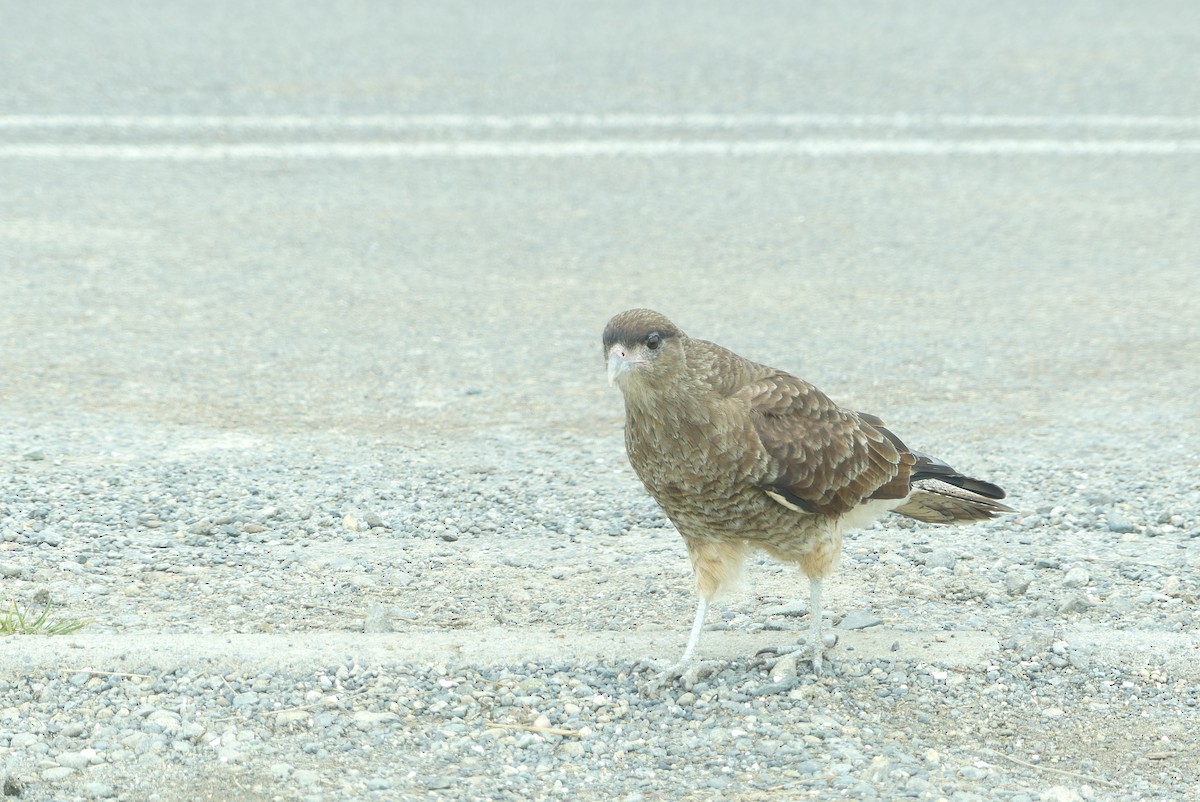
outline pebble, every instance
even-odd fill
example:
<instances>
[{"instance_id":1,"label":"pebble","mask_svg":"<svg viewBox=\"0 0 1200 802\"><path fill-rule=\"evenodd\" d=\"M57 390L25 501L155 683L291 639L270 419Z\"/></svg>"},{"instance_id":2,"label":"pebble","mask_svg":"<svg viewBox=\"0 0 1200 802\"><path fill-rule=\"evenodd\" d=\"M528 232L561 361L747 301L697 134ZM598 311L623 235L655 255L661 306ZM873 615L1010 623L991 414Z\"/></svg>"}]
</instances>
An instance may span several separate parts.
<instances>
[{"instance_id":1,"label":"pebble","mask_svg":"<svg viewBox=\"0 0 1200 802\"><path fill-rule=\"evenodd\" d=\"M216 757L219 763L239 763L244 760L247 756L243 751L237 748L223 745L216 748ZM142 750L146 752L151 750Z\"/></svg>"},{"instance_id":2,"label":"pebble","mask_svg":"<svg viewBox=\"0 0 1200 802\"><path fill-rule=\"evenodd\" d=\"M807 616L809 608L806 602L798 601L795 601L784 604L766 606L762 608L763 615L774 615L792 617L798 617Z\"/></svg>"},{"instance_id":3,"label":"pebble","mask_svg":"<svg viewBox=\"0 0 1200 802\"><path fill-rule=\"evenodd\" d=\"M1026 594L1035 577L1032 571L1025 569L1013 569L1006 572L1005 577L1005 588L1007 593L1012 596L1022 596Z\"/></svg>"},{"instance_id":4,"label":"pebble","mask_svg":"<svg viewBox=\"0 0 1200 802\"><path fill-rule=\"evenodd\" d=\"M794 679L798 676L798 669L796 656L793 652L780 657L771 670L770 675L772 682L777 683L782 683L790 681Z\"/></svg>"},{"instance_id":5,"label":"pebble","mask_svg":"<svg viewBox=\"0 0 1200 802\"><path fill-rule=\"evenodd\" d=\"M1086 586L1090 581L1090 575L1087 569L1081 566L1077 566L1070 569L1066 574L1063 581L1064 586L1070 588L1078 588Z\"/></svg>"},{"instance_id":6,"label":"pebble","mask_svg":"<svg viewBox=\"0 0 1200 802\"><path fill-rule=\"evenodd\" d=\"M854 610L847 613L837 625L838 628L844 630L861 630L876 626L882 625L884 621L869 610Z\"/></svg>"},{"instance_id":7,"label":"pebble","mask_svg":"<svg viewBox=\"0 0 1200 802\"><path fill-rule=\"evenodd\" d=\"M382 727L400 720L398 714L386 711L359 711L353 714L353 722L361 729L366 730L370 730Z\"/></svg>"},{"instance_id":8,"label":"pebble","mask_svg":"<svg viewBox=\"0 0 1200 802\"><path fill-rule=\"evenodd\" d=\"M387 609L381 602L373 602L368 610L367 614L364 621L363 629L365 633L388 633L393 631L393 627L389 618Z\"/></svg>"},{"instance_id":9,"label":"pebble","mask_svg":"<svg viewBox=\"0 0 1200 802\"><path fill-rule=\"evenodd\" d=\"M1133 524L1123 513L1116 511L1110 511L1107 515L1107 527L1110 531L1118 533L1125 533L1132 532L1136 529Z\"/></svg>"},{"instance_id":10,"label":"pebble","mask_svg":"<svg viewBox=\"0 0 1200 802\"><path fill-rule=\"evenodd\" d=\"M67 752L58 755L55 759L59 765L74 769L81 770L87 768L92 762L92 755L81 752Z\"/></svg>"},{"instance_id":11,"label":"pebble","mask_svg":"<svg viewBox=\"0 0 1200 802\"><path fill-rule=\"evenodd\" d=\"M309 769L299 769L292 772L291 781L297 786L303 788L319 784L321 780L321 776L319 772Z\"/></svg>"},{"instance_id":12,"label":"pebble","mask_svg":"<svg viewBox=\"0 0 1200 802\"><path fill-rule=\"evenodd\" d=\"M83 794L86 798L97 799L105 799L112 798L117 796L116 790L110 785L100 782L89 782L82 785L80 789Z\"/></svg>"},{"instance_id":13,"label":"pebble","mask_svg":"<svg viewBox=\"0 0 1200 802\"><path fill-rule=\"evenodd\" d=\"M933 550L925 557L925 566L930 569L937 568L942 568L951 570L955 567L957 560L955 556L949 549L943 548Z\"/></svg>"},{"instance_id":14,"label":"pebble","mask_svg":"<svg viewBox=\"0 0 1200 802\"><path fill-rule=\"evenodd\" d=\"M1093 604L1082 596L1074 596L1064 600L1058 607L1056 612L1060 615L1065 615L1086 612Z\"/></svg>"}]
</instances>

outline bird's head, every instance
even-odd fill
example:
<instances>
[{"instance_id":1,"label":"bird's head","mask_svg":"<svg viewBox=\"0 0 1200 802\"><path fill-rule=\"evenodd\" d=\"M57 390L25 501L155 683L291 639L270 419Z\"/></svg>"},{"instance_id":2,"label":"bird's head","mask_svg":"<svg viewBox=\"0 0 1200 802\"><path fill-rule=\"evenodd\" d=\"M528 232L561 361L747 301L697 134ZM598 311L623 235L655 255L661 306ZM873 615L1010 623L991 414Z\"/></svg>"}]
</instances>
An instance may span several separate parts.
<instances>
[{"instance_id":1,"label":"bird's head","mask_svg":"<svg viewBox=\"0 0 1200 802\"><path fill-rule=\"evenodd\" d=\"M606 325L603 335L603 345L610 384L616 384L625 392L635 388L645 389L662 382L669 382L684 367L683 342L686 336L672 322L660 313L647 309L632 309L614 316Z\"/></svg>"}]
</instances>

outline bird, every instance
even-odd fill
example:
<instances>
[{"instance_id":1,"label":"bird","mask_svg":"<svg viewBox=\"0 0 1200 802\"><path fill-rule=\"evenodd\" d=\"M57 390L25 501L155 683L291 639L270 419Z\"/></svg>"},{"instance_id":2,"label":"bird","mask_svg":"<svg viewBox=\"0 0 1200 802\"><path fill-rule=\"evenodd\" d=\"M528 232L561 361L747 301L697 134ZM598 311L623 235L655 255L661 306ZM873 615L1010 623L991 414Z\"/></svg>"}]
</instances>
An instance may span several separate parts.
<instances>
[{"instance_id":1,"label":"bird","mask_svg":"<svg viewBox=\"0 0 1200 802\"><path fill-rule=\"evenodd\" d=\"M810 582L809 641L797 651L807 651L815 675L823 666L822 583L836 568L845 531L865 527L889 513L936 525L987 520L1015 510L1000 502L1007 494L998 485L964 475L942 460L907 447L877 416L841 407L815 386L783 370L756 363L709 341L691 338L660 312L640 307L622 312L609 319L602 338L609 382L621 390L625 411L624 436L628 459L642 484L682 537L693 569L698 599L693 625L681 660L663 673L683 674L692 663L710 605L716 596L735 582L750 551L759 549L780 562L796 564Z\"/></svg>"}]
</instances>

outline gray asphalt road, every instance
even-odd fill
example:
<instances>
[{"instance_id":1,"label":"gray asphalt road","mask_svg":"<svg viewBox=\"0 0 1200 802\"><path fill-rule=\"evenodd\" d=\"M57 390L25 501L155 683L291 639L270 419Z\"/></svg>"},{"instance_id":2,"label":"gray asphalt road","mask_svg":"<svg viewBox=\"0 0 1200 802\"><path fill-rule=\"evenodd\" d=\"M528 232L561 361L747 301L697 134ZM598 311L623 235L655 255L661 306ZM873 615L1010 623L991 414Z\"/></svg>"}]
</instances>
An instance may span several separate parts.
<instances>
[{"instance_id":1,"label":"gray asphalt road","mask_svg":"<svg viewBox=\"0 0 1200 802\"><path fill-rule=\"evenodd\" d=\"M1090 113L1195 114L1200 55L1194 37L1196 8L1186 0L1163 0L1133 5L1113 0L1045 4L939 0L900 10L884 0L837 3L607 3L339 2L184 3L120 2L98 8L86 2L57 3L45 11L8 0L3 5L0 103L9 113L156 113L551 112L774 111L1043 114Z\"/></svg>"},{"instance_id":2,"label":"gray asphalt road","mask_svg":"<svg viewBox=\"0 0 1200 802\"><path fill-rule=\"evenodd\" d=\"M1114 401L1160 410L1145 427L1189 417L1195 376L1198 159L1186 154L769 155L444 158L247 157L223 161L80 159L68 151L43 158L4 157L0 188L6 404L18 408L108 410L175 422L272 427L405 428L465 422L595 427L616 420L616 405L598 380L595 335L609 314L635 303L661 307L690 330L799 371L847 399L903 417L946 418L949 438L971 436L969 422L946 407L966 399L1000 400L1027 436L1049 419L1083 446L1143 435L1123 423L1106 432L1106 411ZM555 126L533 138L763 141L921 138L952 143L990 135L1076 142L1195 138L1200 50L1189 37L1190 3L942 4L898 13L887 4L709 6L490 4L155 5L4 7L0 105L8 115L53 115L49 123L0 127L0 143L188 143L530 140L529 132L485 129L248 131L181 122L179 129L138 129L147 117L390 114L618 114L833 115L833 126L739 123L717 134L694 126ZM858 129L853 115L989 115L995 126ZM1060 128L1078 115L1122 115L1119 127ZM102 115L113 125L77 128L61 115ZM1165 129L1145 126L1164 113L1184 122ZM1038 379L1048 374L1062 380L1049 396ZM1012 125L1027 114L1041 118L1032 128Z\"/></svg>"},{"instance_id":3,"label":"gray asphalt road","mask_svg":"<svg viewBox=\"0 0 1200 802\"><path fill-rule=\"evenodd\" d=\"M593 433L619 426L619 400L604 386L597 334L610 314L636 304L661 308L691 332L801 373L847 403L888 412L889 419L936 422L946 440L1023 441L1053 435L1088 460L1097 448L1132 449L1171 426L1175 444L1195 442L1195 356L1199 246L1195 226L1200 160L1184 156L1020 156L878 158L695 158L252 160L210 163L5 159L0 201L4 209L4 404L35 429L49 409L266 430L312 427L355 430L393 438L463 426L575 427ZM964 408L987 407L989 424L981 430Z\"/></svg>"},{"instance_id":4,"label":"gray asphalt road","mask_svg":"<svg viewBox=\"0 0 1200 802\"><path fill-rule=\"evenodd\" d=\"M497 476L496 508L528 524L512 546L557 568L537 528L558 494L569 514L602 522L610 506L650 543L640 488L620 460L620 395L605 385L598 338L608 316L633 305L660 308L687 331L802 375L847 405L881 414L909 442L1009 487L1021 512L1069 531L1068 546L1005 531L988 548L1020 565L1058 549L1082 562L1098 529L1096 576L1171 612L1171 672L1196 650L1196 621L1174 605L1192 592L1199 539L1187 537L1200 487L1200 46L1200 7L1188 2L946 2L904 7L889 2L712 4L356 3L0 3L0 414L14 491L0 499L4 591L23 599L49 580L69 585L71 539L37 540L47 514L87 488L77 534L117 532L149 567L162 521L139 513L185 495L177 538L207 537L206 487L274 487L298 531L328 513L336 531L350 500L400 510L420 477L452 477L429 493L450 507L473 476ZM592 618L506 609L509 622L609 632L621 606L640 611L664 578L647 567L622 601L634 556L611 558ZM1056 627L1057 596L1042 619L1015 601L990 620L952 587L988 646ZM170 594L145 596L173 638L240 627L246 610L172 613ZM1123 671L1141 669L1133 634L1114 645L1110 618L1069 635L1108 646ZM221 588L278 547L267 519L261 550L221 552ZM413 567L414 594L475 593L494 577L430 579ZM429 566L452 555L513 556L474 529L460 549L437 542ZM899 610L951 603L938 587L896 585ZM861 576L833 605L867 605L877 589ZM655 633L636 642L659 644L691 602L682 596ZM147 634L116 616L96 624L103 638ZM553 582L511 605L557 604ZM601 633L587 654L610 660L620 653ZM97 534L89 570L116 553ZM323 599L331 607L355 604L363 586ZM740 653L742 630L713 648L721 656ZM84 616L100 577L72 597ZM1145 539L1148 569L1124 569ZM289 632L288 604L278 603L271 621ZM444 533L456 526L443 512L426 516ZM876 570L867 541L852 558ZM402 542L375 531L380 554ZM537 655L573 656L539 640ZM1147 701L1154 722L1176 715ZM1151 632L1150 612L1130 620ZM863 653L885 660L883 641ZM520 583L522 562L503 563Z\"/></svg>"}]
</instances>

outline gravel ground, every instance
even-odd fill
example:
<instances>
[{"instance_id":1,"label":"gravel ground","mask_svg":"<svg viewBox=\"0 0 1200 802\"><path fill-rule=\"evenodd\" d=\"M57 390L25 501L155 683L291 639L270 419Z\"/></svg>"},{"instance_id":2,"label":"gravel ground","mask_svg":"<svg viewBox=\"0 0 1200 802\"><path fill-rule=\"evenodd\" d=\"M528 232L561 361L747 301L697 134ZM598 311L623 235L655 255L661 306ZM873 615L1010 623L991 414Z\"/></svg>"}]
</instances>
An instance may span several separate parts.
<instances>
[{"instance_id":1,"label":"gravel ground","mask_svg":"<svg viewBox=\"0 0 1200 802\"><path fill-rule=\"evenodd\" d=\"M555 432L540 442L500 429L473 443L468 457L442 443L397 445L329 435L264 439L229 432L154 428L110 422L63 433L27 421L6 435L0 560L5 596L29 607L50 599L57 615L92 619L84 634L0 639L0 758L7 793L21 799L349 799L368 798L573 799L733 798L1032 800L1195 798L1200 675L1196 667L1200 500L1194 469L1164 467L1130 494L1124 476L1087 478L966 453L964 464L987 462L992 477L1020 485L1022 514L973 528L948 530L886 522L854 536L829 594L833 620L842 637L824 677L810 676L803 663L752 656L758 648L795 642L807 627L800 580L789 569L761 560L712 625L701 652L714 659L694 687L658 687L654 675L636 666L641 632L670 658L681 645L693 600L683 547L624 465L620 439ZM206 634L239 635L237 652L177 655L171 644ZM291 660L284 653L311 638L319 647ZM474 645L464 650L435 648L449 635ZM475 639L500 637L493 660ZM121 644L160 643L166 654ZM90 649L115 642L99 663Z\"/></svg>"}]
</instances>

